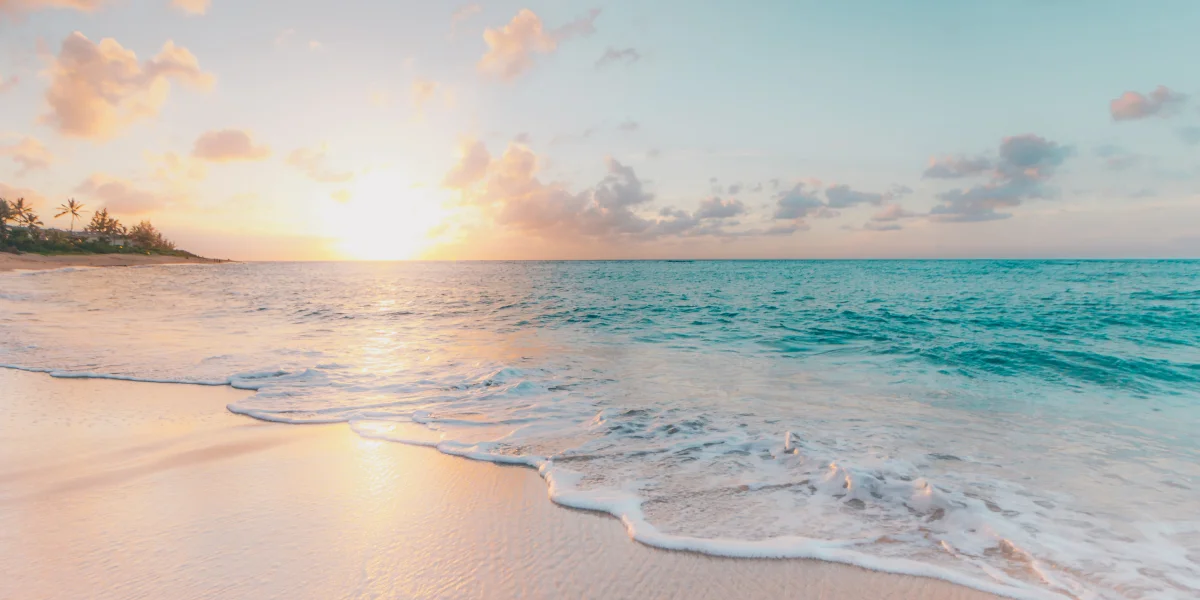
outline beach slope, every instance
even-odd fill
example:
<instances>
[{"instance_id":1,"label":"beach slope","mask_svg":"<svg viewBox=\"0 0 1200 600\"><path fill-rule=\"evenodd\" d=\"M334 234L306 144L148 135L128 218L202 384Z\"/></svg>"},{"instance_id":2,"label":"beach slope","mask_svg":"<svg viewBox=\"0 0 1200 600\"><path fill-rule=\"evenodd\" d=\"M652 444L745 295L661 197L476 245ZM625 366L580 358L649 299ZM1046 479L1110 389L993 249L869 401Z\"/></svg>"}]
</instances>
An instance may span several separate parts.
<instances>
[{"instance_id":1,"label":"beach slope","mask_svg":"<svg viewBox=\"0 0 1200 600\"><path fill-rule=\"evenodd\" d=\"M46 255L28 253L18 254L0 252L0 272L16 270L41 270L71 267L97 267L130 266L165 264L199 264L224 262L219 260L199 257L129 254L80 254Z\"/></svg>"},{"instance_id":2,"label":"beach slope","mask_svg":"<svg viewBox=\"0 0 1200 600\"><path fill-rule=\"evenodd\" d=\"M873 572L842 565L802 560L737 560L658 550L632 542L616 519L557 507L548 500L545 485L533 470L448 457L433 450L359 438L343 425L293 426L260 422L226 412L224 405L247 394L228 388L51 378L47 375L0 369L0 578L1 598L564 598L773 598L983 599L991 596L939 581Z\"/></svg>"}]
</instances>

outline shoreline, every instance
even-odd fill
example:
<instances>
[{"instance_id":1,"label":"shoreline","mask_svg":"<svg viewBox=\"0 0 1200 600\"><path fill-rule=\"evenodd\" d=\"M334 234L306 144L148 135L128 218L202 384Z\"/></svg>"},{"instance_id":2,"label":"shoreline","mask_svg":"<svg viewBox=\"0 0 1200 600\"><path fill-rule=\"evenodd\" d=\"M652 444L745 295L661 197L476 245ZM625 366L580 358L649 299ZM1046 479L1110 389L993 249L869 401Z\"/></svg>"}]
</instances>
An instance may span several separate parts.
<instances>
[{"instance_id":1,"label":"shoreline","mask_svg":"<svg viewBox=\"0 0 1200 600\"><path fill-rule=\"evenodd\" d=\"M129 254L74 254L46 255L30 253L17 254L0 251L0 272L15 271L30 271L49 270L73 267L126 267L148 265L177 264L217 264L231 262L227 260L180 256Z\"/></svg>"},{"instance_id":2,"label":"shoreline","mask_svg":"<svg viewBox=\"0 0 1200 600\"><path fill-rule=\"evenodd\" d=\"M0 546L0 581L10 581L14 592L66 596L84 581L65 581L50 574L83 559L81 578L100 577L78 590L110 589L108 597L119 597L143 584L159 587L142 590L148 596L181 596L180 584L193 593L223 577L221 569L194 572L197 560L210 567L283 545L296 550L299 562L326 553L324 533L305 543L304 527L319 525L312 512L356 516L413 497L385 521L390 540L416 540L420 548L376 547L368 561L327 572L325 588L305 586L299 597L339 597L372 582L341 588L371 565L392 564L391 584L420 562L422 591L407 590L411 596L482 597L500 595L618 597L688 594L692 597L841 597L994 599L992 595L936 579L886 573L821 560L733 558L664 550L634 541L607 513L562 509L547 498L546 484L535 470L455 457L427 448L362 438L345 425L296 426L270 423L230 413L223 406L252 392L225 387L162 385L102 379L64 379L7 368L0 370L0 386L14 391L13 408L0 422L0 479L9 488L0 492L0 524L27 511L54 513L35 520L43 526L68 521L58 533L14 526L0 527ZM120 523L125 510L143 542L134 562L103 562L93 570L85 559L37 552L48 542L101 557L109 545L128 545L127 541L81 536L78 532L106 528L122 539ZM222 582L223 597L278 596L283 580L302 579L311 572L269 552L257 558L283 570L270 583ZM232 549L212 547L215 554L164 564L179 552L171 532L191 527L234 544ZM79 503L78 494L128 498L136 509L61 514L55 505ZM339 478L365 464L401 480L382 486L378 474L348 486L313 484L312 477ZM247 486L267 500L241 508L242 520L226 523L216 511L247 494ZM191 508L182 516L171 503L145 502L175 488L189 491ZM246 532L246 524L291 518L304 525L297 539L289 525ZM94 457L135 455L137 464L95 465ZM340 542L354 549L378 532L369 527ZM168 577L125 581L124 574L141 569ZM49 562L44 570L28 563L39 557ZM425 519L413 516L428 509L439 514ZM235 483L222 487L220 479L232 477ZM406 590L404 585L388 588L392 594ZM420 473L416 486L405 478ZM150 485L148 492L127 488Z\"/></svg>"}]
</instances>

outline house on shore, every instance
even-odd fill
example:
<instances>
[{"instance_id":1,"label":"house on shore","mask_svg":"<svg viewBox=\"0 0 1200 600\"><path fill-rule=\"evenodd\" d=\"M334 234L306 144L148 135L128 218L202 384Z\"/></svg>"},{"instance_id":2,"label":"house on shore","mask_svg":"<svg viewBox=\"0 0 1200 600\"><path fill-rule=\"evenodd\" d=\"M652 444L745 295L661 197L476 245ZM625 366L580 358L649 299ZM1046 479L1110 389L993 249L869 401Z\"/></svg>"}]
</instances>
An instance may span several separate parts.
<instances>
[{"instance_id":1,"label":"house on shore","mask_svg":"<svg viewBox=\"0 0 1200 600\"><path fill-rule=\"evenodd\" d=\"M93 232L84 231L72 232L62 231L62 233L86 242L107 241L109 244L120 247L124 247L130 245L128 238L124 237L111 236Z\"/></svg>"},{"instance_id":2,"label":"house on shore","mask_svg":"<svg viewBox=\"0 0 1200 600\"><path fill-rule=\"evenodd\" d=\"M121 236L114 236L86 231L77 231L73 232L54 228L42 228L43 235L49 237L55 236L68 237L85 242L106 242L114 246L123 247L133 246L131 242L127 237ZM26 231L26 227L13 225L8 228L14 231Z\"/></svg>"}]
</instances>

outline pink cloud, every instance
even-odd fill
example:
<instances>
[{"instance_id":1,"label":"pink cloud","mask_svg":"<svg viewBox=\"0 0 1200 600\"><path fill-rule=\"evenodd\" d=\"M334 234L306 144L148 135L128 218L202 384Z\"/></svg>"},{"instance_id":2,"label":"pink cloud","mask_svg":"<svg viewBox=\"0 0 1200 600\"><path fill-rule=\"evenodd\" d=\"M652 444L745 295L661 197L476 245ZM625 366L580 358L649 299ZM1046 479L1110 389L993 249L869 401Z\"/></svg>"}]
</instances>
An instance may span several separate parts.
<instances>
[{"instance_id":1,"label":"pink cloud","mask_svg":"<svg viewBox=\"0 0 1200 600\"><path fill-rule=\"evenodd\" d=\"M917 213L910 212L898 204L891 204L886 206L871 217L871 221L880 222L893 222L907 218L913 218L919 216Z\"/></svg>"},{"instance_id":2,"label":"pink cloud","mask_svg":"<svg viewBox=\"0 0 1200 600\"><path fill-rule=\"evenodd\" d=\"M491 162L491 156L483 143L477 140L465 140L461 145L461 154L460 161L448 172L443 181L443 186L452 189L463 189L479 181L484 177Z\"/></svg>"},{"instance_id":3,"label":"pink cloud","mask_svg":"<svg viewBox=\"0 0 1200 600\"><path fill-rule=\"evenodd\" d=\"M992 167L991 161L983 157L970 158L963 156L947 156L942 158L930 158L929 165L922 175L926 178L951 179L975 176L989 171Z\"/></svg>"},{"instance_id":4,"label":"pink cloud","mask_svg":"<svg viewBox=\"0 0 1200 600\"><path fill-rule=\"evenodd\" d=\"M46 93L46 101L50 108L40 119L64 135L94 139L107 139L115 136L137 121L156 117L169 93L171 80L202 89L210 88L214 78L200 69L197 59L191 52L168 41L156 57L140 63L135 53L124 48L113 39L107 38L96 44L77 31L65 39L60 52L50 66L51 83Z\"/></svg>"},{"instance_id":5,"label":"pink cloud","mask_svg":"<svg viewBox=\"0 0 1200 600\"><path fill-rule=\"evenodd\" d=\"M223 130L203 133L195 142L192 153L193 157L214 162L256 161L264 159L270 156L271 152L270 148L264 145L255 145L250 133L240 130Z\"/></svg>"},{"instance_id":6,"label":"pink cloud","mask_svg":"<svg viewBox=\"0 0 1200 600\"><path fill-rule=\"evenodd\" d=\"M205 180L207 176L207 166L202 162L186 156L182 157L172 152L168 152L161 155L146 154L146 159L154 169L154 179L170 184L185 183Z\"/></svg>"},{"instance_id":7,"label":"pink cloud","mask_svg":"<svg viewBox=\"0 0 1200 600\"><path fill-rule=\"evenodd\" d=\"M104 0L0 0L0 14L21 15L44 9L70 9L88 12L98 9Z\"/></svg>"},{"instance_id":8,"label":"pink cloud","mask_svg":"<svg viewBox=\"0 0 1200 600\"><path fill-rule=\"evenodd\" d=\"M412 95L413 103L418 111L423 111L426 104L434 98L438 89L439 85L436 81L421 79L416 79L412 85Z\"/></svg>"},{"instance_id":9,"label":"pink cloud","mask_svg":"<svg viewBox=\"0 0 1200 600\"><path fill-rule=\"evenodd\" d=\"M482 5L475 3L477 4L469 4L461 6L452 13L451 20L453 25L457 25L459 23L468 19L482 11Z\"/></svg>"},{"instance_id":10,"label":"pink cloud","mask_svg":"<svg viewBox=\"0 0 1200 600\"><path fill-rule=\"evenodd\" d=\"M173 0L171 4L173 7L191 16L200 16L206 14L211 5L211 0Z\"/></svg>"},{"instance_id":11,"label":"pink cloud","mask_svg":"<svg viewBox=\"0 0 1200 600\"><path fill-rule=\"evenodd\" d=\"M128 216L141 215L159 210L171 204L174 199L162 194L137 188L132 182L96 172L76 188L76 192L91 197L102 207L116 214Z\"/></svg>"},{"instance_id":12,"label":"pink cloud","mask_svg":"<svg viewBox=\"0 0 1200 600\"><path fill-rule=\"evenodd\" d=\"M355 178L353 171L339 171L331 168L328 164L327 149L323 146L314 149L303 148L292 151L287 160L288 164L302 171L312 180L323 183L345 183Z\"/></svg>"},{"instance_id":13,"label":"pink cloud","mask_svg":"<svg viewBox=\"0 0 1200 600\"><path fill-rule=\"evenodd\" d=\"M33 170L46 168L54 161L55 157L39 140L31 137L25 137L18 142L10 145L0 145L0 156L7 156L22 167L18 174L22 175Z\"/></svg>"},{"instance_id":14,"label":"pink cloud","mask_svg":"<svg viewBox=\"0 0 1200 600\"><path fill-rule=\"evenodd\" d=\"M477 65L481 72L506 80L513 80L532 66L535 54L548 54L554 52L562 42L573 37L589 35L595 31L594 22L600 11L592 10L588 15L553 30L546 30L540 17L530 10L524 8L506 25L498 29L489 28L482 34L489 49Z\"/></svg>"},{"instance_id":15,"label":"pink cloud","mask_svg":"<svg viewBox=\"0 0 1200 600\"><path fill-rule=\"evenodd\" d=\"M1188 96L1175 92L1164 86L1160 85L1147 95L1132 91L1128 91L1110 102L1110 112L1113 120L1118 121L1143 119L1152 116L1172 116Z\"/></svg>"},{"instance_id":16,"label":"pink cloud","mask_svg":"<svg viewBox=\"0 0 1200 600\"><path fill-rule=\"evenodd\" d=\"M44 206L46 203L46 198L36 191L28 188L18 188L0 181L0 198L13 202L19 199L23 198L37 210L39 206Z\"/></svg>"}]
</instances>

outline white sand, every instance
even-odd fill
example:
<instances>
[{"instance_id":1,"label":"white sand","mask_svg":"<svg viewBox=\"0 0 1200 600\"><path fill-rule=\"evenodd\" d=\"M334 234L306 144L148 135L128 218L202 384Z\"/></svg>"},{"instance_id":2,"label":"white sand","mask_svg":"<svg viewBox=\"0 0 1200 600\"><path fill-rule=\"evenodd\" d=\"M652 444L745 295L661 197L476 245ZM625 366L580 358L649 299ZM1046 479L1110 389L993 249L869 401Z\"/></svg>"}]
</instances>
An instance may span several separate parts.
<instances>
[{"instance_id":1,"label":"white sand","mask_svg":"<svg viewBox=\"0 0 1200 600\"><path fill-rule=\"evenodd\" d=\"M545 485L533 470L451 458L432 450L361 439L342 426L294 426L263 423L226 413L223 405L245 394L231 389L89 380L56 380L48 376L0 369L0 598L174 598L677 598L931 598L982 599L990 596L934 580L877 573L842 565L800 560L739 560L657 550L630 541L615 518L560 508L548 501Z\"/></svg>"}]
</instances>

